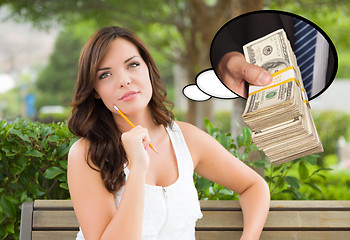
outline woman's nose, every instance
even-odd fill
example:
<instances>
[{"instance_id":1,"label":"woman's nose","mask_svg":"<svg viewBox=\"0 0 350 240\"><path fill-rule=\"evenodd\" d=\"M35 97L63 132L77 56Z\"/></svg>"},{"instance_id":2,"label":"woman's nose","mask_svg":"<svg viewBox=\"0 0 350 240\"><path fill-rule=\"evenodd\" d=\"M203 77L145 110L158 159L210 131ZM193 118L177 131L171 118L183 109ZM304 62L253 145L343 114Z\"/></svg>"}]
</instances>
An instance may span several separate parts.
<instances>
[{"instance_id":1,"label":"woman's nose","mask_svg":"<svg viewBox=\"0 0 350 240\"><path fill-rule=\"evenodd\" d=\"M124 74L120 76L120 82L119 80L120 87L124 87L130 84L131 82L131 78L126 74Z\"/></svg>"}]
</instances>

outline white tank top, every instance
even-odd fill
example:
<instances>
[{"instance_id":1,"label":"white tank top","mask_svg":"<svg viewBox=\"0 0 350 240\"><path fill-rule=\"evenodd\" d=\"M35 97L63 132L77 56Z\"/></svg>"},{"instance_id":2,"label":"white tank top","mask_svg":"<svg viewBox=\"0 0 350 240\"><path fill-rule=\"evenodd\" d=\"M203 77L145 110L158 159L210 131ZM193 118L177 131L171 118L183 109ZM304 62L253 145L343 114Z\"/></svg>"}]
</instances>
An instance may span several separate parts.
<instances>
[{"instance_id":1,"label":"white tank top","mask_svg":"<svg viewBox=\"0 0 350 240\"><path fill-rule=\"evenodd\" d=\"M194 168L192 159L189 151L181 131L175 121L172 128L168 127L166 129L169 135L175 154L177 162L179 175L177 180L172 184L165 187L145 184L145 196L142 235L142 240L195 240L195 227L196 221L202 217L198 197L197 191L194 185L193 178ZM124 189L124 185L116 194L116 204L118 208ZM81 229L75 239L80 240L84 239ZM125 167L126 181L130 171Z\"/></svg>"}]
</instances>

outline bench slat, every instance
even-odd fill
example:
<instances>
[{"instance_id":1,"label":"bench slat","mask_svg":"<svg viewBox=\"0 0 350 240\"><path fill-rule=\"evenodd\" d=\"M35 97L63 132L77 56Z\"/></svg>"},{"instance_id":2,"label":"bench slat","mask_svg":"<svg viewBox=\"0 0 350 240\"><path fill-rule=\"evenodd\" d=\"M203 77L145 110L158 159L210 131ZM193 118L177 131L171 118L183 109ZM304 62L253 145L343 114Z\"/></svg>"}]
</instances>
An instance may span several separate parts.
<instances>
[{"instance_id":1,"label":"bench slat","mask_svg":"<svg viewBox=\"0 0 350 240\"><path fill-rule=\"evenodd\" d=\"M330 200L332 201L322 200L319 201L315 200L297 200L299 201L291 200L272 200L270 206L270 211L279 210L291 210L289 209L305 210L306 211L316 209L321 209L325 210L331 209L335 209L350 211L350 201L344 200ZM232 210L236 210L240 209L239 201L233 200L210 201L201 200L200 203L202 210L206 210L215 209L216 211L221 210L225 210L229 209ZM34 208L39 210L42 209L69 209L73 210L73 208L71 200L35 200Z\"/></svg>"},{"instance_id":2,"label":"bench slat","mask_svg":"<svg viewBox=\"0 0 350 240\"><path fill-rule=\"evenodd\" d=\"M52 229L50 230L58 229L75 230L79 228L79 224L76 217L75 213L72 211L34 211L33 216L33 230L37 230Z\"/></svg>"},{"instance_id":3,"label":"bench slat","mask_svg":"<svg viewBox=\"0 0 350 240\"><path fill-rule=\"evenodd\" d=\"M35 200L34 204L34 208L35 210L46 209L51 209L53 210L58 209L60 210L65 209L69 210L67 209L73 210L72 200Z\"/></svg>"},{"instance_id":4,"label":"bench slat","mask_svg":"<svg viewBox=\"0 0 350 240\"><path fill-rule=\"evenodd\" d=\"M261 235L260 240L296 240L294 239L303 240L315 240L344 239L348 239L350 235L350 231L337 231L339 232L331 231L263 231ZM241 235L242 231L229 232L231 231L196 231L196 240L212 240L235 239L239 239Z\"/></svg>"},{"instance_id":5,"label":"bench slat","mask_svg":"<svg viewBox=\"0 0 350 240\"><path fill-rule=\"evenodd\" d=\"M350 211L304 211L299 212L293 211L288 211L276 212L273 211L269 213L265 226L265 229L286 229L290 228L297 229L297 228L302 229L314 228L318 229L325 228L344 228L350 230ZM203 228L207 229L214 228L218 228L222 229L227 228L238 229L243 227L243 221L242 212L238 211L230 211L225 212L221 211L203 211L203 218L199 220L196 225L198 229Z\"/></svg>"},{"instance_id":6,"label":"bench slat","mask_svg":"<svg viewBox=\"0 0 350 240\"><path fill-rule=\"evenodd\" d=\"M315 228L319 229L324 228L341 228L350 229L350 211L307 211L303 212L289 211L283 211L281 212L270 212L267 220L265 226L266 229L272 228L273 229L279 228L283 229L294 228L306 229L311 228ZM33 215L33 229L41 229L48 228L53 229L57 228L74 229L79 227L79 224L73 211L35 211ZM230 228L240 229L243 226L242 211L229 211L225 212L219 211L203 211L203 218L197 222L197 229Z\"/></svg>"},{"instance_id":7,"label":"bench slat","mask_svg":"<svg viewBox=\"0 0 350 240\"><path fill-rule=\"evenodd\" d=\"M35 240L49 240L47 239L54 240L71 240L76 239L76 238L78 231L33 231L32 234L32 239Z\"/></svg>"},{"instance_id":8,"label":"bench slat","mask_svg":"<svg viewBox=\"0 0 350 240\"><path fill-rule=\"evenodd\" d=\"M332 239L347 239L350 235L350 231L341 231L337 232L331 231L285 231L263 231L261 235L260 240L278 240L282 239L287 240L296 240L294 239L303 240L309 240ZM49 239L52 240L68 240L75 239L78 231L33 231L33 240L45 240ZM242 231L229 232L231 231L196 231L196 240L211 240L234 239L239 239L241 235Z\"/></svg>"},{"instance_id":9,"label":"bench slat","mask_svg":"<svg viewBox=\"0 0 350 240\"><path fill-rule=\"evenodd\" d=\"M342 210L350 211L350 201L344 200L330 200L332 201L324 200L319 201L315 200L309 201L311 200L273 200L270 204L270 211L298 210L298 211L305 210L303 211L322 210L328 210L332 209L337 210ZM215 211L226 210L236 210L241 209L238 201L234 200L210 201L201 200L200 205L202 210L210 210L215 209Z\"/></svg>"}]
</instances>

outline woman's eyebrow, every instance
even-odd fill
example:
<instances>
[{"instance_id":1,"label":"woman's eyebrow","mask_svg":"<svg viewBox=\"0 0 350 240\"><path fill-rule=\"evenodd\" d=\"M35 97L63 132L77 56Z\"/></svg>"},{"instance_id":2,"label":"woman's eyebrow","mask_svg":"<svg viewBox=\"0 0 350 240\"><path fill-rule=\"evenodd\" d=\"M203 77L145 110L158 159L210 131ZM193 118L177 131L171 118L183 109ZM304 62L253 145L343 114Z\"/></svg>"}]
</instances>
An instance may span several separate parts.
<instances>
[{"instance_id":1,"label":"woman's eyebrow","mask_svg":"<svg viewBox=\"0 0 350 240\"><path fill-rule=\"evenodd\" d=\"M110 70L112 68L108 67L104 67L106 68L97 69L97 73L99 71L107 70Z\"/></svg>"},{"instance_id":2,"label":"woman's eyebrow","mask_svg":"<svg viewBox=\"0 0 350 240\"><path fill-rule=\"evenodd\" d=\"M126 63L133 59L134 58L139 56L133 56L129 58L124 61L124 63Z\"/></svg>"}]
</instances>

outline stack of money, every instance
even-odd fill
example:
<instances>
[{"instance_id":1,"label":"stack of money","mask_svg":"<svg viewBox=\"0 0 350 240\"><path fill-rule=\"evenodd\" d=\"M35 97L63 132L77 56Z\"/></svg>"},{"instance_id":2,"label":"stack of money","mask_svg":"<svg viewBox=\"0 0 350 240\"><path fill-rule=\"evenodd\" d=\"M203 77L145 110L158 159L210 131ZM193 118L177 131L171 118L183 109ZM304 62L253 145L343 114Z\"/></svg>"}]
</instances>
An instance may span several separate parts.
<instances>
[{"instance_id":1,"label":"stack of money","mask_svg":"<svg viewBox=\"0 0 350 240\"><path fill-rule=\"evenodd\" d=\"M282 28L259 39L253 41L243 46L244 54L247 62L257 65L265 69L271 73L273 77L272 83L267 86L261 87L250 85L249 90L249 94L244 112L242 116L247 125L252 129L252 140L260 150L263 150L265 154L272 163L278 164L296 159L311 154L322 152L323 148L315 126L299 69L297 63L296 58L286 34Z\"/></svg>"}]
</instances>

